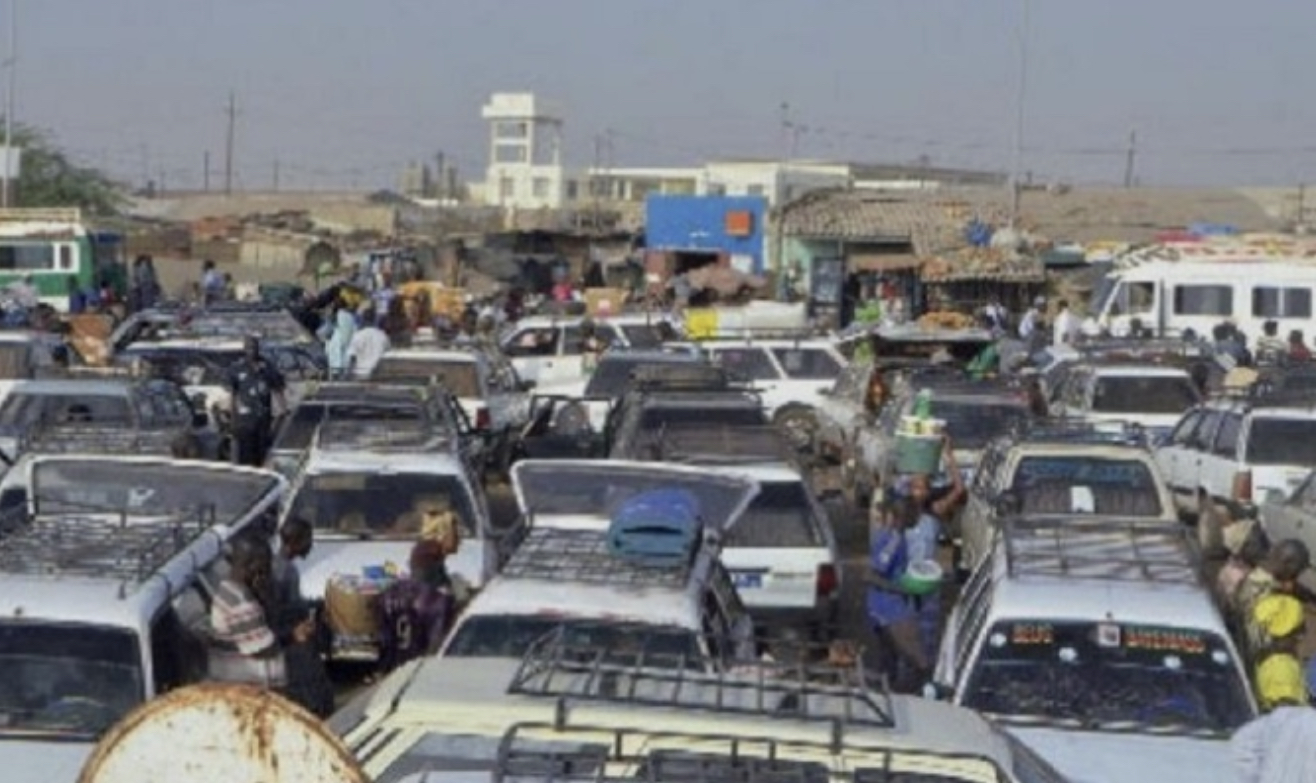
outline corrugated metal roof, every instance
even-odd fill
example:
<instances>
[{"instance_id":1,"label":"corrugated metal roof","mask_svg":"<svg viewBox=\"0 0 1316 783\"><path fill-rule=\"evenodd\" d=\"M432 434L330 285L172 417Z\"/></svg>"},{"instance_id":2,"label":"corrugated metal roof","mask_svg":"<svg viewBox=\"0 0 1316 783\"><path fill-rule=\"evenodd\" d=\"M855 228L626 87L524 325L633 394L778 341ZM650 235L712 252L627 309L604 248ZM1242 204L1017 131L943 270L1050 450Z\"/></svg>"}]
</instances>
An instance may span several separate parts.
<instances>
[{"instance_id":1,"label":"corrugated metal roof","mask_svg":"<svg viewBox=\"0 0 1316 783\"><path fill-rule=\"evenodd\" d=\"M962 201L902 198L878 192L829 190L812 193L789 205L784 211L782 230L785 235L802 238L881 243L910 243L918 256L932 255L963 244L962 229L974 213L973 207Z\"/></svg>"}]
</instances>

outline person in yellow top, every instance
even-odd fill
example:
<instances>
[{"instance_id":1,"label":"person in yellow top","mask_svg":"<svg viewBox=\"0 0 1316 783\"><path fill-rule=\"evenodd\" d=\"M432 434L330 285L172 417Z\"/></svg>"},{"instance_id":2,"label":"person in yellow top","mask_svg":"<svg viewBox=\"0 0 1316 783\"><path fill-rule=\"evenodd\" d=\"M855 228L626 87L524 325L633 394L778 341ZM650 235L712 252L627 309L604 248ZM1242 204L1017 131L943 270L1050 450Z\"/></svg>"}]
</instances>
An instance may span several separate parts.
<instances>
[{"instance_id":1,"label":"person in yellow top","mask_svg":"<svg viewBox=\"0 0 1316 783\"><path fill-rule=\"evenodd\" d=\"M1257 610L1263 600L1272 595L1295 596L1299 591L1298 579L1311 564L1310 552L1302 542L1294 539L1288 539L1274 543L1262 563L1248 572L1236 590L1234 601L1235 609L1244 629L1245 642L1250 659L1257 662L1266 646L1266 632L1258 623L1259 616Z\"/></svg>"},{"instance_id":2,"label":"person in yellow top","mask_svg":"<svg viewBox=\"0 0 1316 783\"><path fill-rule=\"evenodd\" d=\"M1259 600L1253 612L1253 625L1260 634L1255 677L1258 699L1262 709L1267 712L1292 699L1296 688L1300 703L1305 697L1305 678L1302 664L1298 656L1305 624L1304 607L1296 597L1280 593L1274 593Z\"/></svg>"}]
</instances>

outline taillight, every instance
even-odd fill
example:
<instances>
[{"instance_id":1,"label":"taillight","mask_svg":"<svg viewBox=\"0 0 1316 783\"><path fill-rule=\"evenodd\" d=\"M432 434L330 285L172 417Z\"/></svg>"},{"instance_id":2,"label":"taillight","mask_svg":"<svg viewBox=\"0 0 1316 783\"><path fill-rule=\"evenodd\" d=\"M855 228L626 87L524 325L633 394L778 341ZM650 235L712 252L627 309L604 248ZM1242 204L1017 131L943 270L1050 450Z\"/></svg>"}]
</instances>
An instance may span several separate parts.
<instances>
[{"instance_id":1,"label":"taillight","mask_svg":"<svg viewBox=\"0 0 1316 783\"><path fill-rule=\"evenodd\" d=\"M818 598L827 598L837 591L839 584L836 569L832 564L823 564L818 567L816 579L816 594Z\"/></svg>"},{"instance_id":2,"label":"taillight","mask_svg":"<svg viewBox=\"0 0 1316 783\"><path fill-rule=\"evenodd\" d=\"M476 410L475 428L480 430L489 429L491 425L491 419L489 411L487 408L482 407Z\"/></svg>"},{"instance_id":3,"label":"taillight","mask_svg":"<svg viewBox=\"0 0 1316 783\"><path fill-rule=\"evenodd\" d=\"M1235 473L1233 480L1232 492L1234 500L1251 502L1253 493L1252 476L1251 471L1242 471Z\"/></svg>"}]
</instances>

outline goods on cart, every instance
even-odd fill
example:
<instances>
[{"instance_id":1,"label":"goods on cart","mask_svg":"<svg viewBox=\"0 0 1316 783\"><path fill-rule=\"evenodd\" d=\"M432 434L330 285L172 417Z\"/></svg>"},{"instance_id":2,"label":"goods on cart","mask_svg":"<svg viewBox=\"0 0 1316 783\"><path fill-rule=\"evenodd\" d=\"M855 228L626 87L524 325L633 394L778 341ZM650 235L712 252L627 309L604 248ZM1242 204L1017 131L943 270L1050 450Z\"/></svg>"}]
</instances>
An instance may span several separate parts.
<instances>
[{"instance_id":1,"label":"goods on cart","mask_svg":"<svg viewBox=\"0 0 1316 783\"><path fill-rule=\"evenodd\" d=\"M972 316L963 313L951 311L933 311L925 314L918 319L919 326L926 329L968 329L975 325Z\"/></svg>"},{"instance_id":2,"label":"goods on cart","mask_svg":"<svg viewBox=\"0 0 1316 783\"><path fill-rule=\"evenodd\" d=\"M897 427L895 448L896 472L903 474L935 474L940 467L946 422L932 416L931 392L925 388L919 392L913 415L902 417Z\"/></svg>"}]
</instances>

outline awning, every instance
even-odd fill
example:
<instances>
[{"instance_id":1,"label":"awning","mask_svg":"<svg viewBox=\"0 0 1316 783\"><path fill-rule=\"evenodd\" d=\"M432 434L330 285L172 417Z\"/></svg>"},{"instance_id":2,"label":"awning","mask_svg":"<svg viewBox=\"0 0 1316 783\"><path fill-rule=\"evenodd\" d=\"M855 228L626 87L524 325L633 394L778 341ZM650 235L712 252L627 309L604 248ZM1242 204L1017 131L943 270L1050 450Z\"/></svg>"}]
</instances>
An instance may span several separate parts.
<instances>
[{"instance_id":1,"label":"awning","mask_svg":"<svg viewBox=\"0 0 1316 783\"><path fill-rule=\"evenodd\" d=\"M852 271L875 272L883 272L912 270L920 268L920 260L914 254L902 253L887 254L883 253L848 253L847 258L848 268Z\"/></svg>"}]
</instances>

